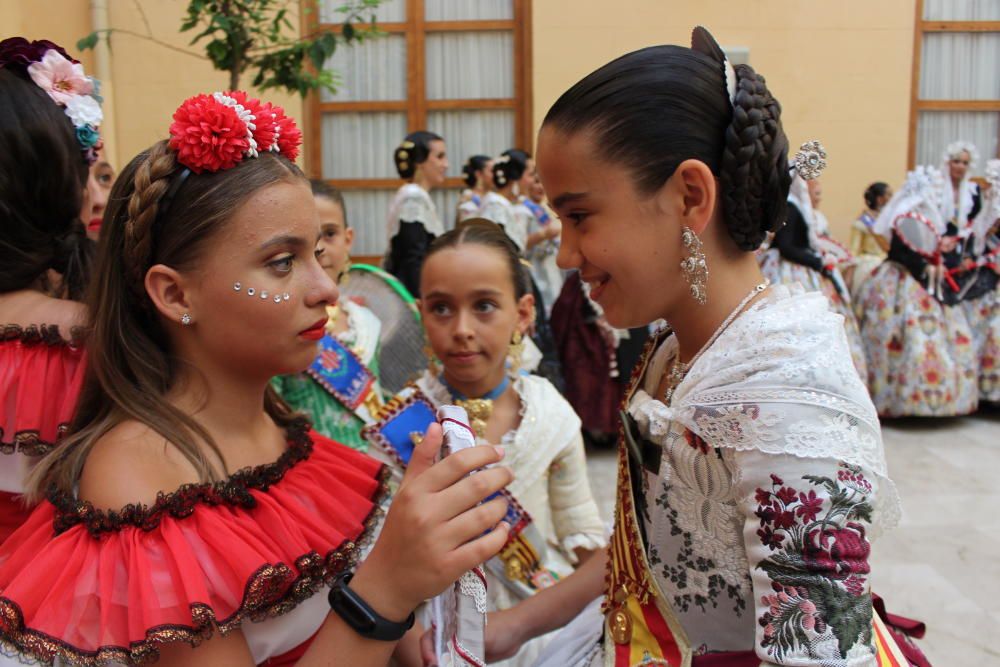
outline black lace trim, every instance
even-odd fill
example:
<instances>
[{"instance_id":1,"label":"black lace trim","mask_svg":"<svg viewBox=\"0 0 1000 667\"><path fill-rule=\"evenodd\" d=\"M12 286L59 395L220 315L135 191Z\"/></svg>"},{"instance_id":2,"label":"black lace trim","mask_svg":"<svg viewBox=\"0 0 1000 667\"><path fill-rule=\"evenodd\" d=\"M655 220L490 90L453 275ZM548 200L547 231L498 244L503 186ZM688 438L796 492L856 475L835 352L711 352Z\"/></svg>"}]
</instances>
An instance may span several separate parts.
<instances>
[{"instance_id":1,"label":"black lace trim","mask_svg":"<svg viewBox=\"0 0 1000 667\"><path fill-rule=\"evenodd\" d=\"M119 510L98 510L90 502L78 500L72 494L51 485L46 496L56 509L54 528L57 535L79 524L83 524L95 539L105 532L115 532L127 527L136 527L146 531L154 530L164 517L183 518L191 515L200 503L211 506L229 505L251 510L257 504L250 490L265 491L284 477L285 473L298 463L308 458L313 450L313 443L309 435L309 423L304 419L297 419L287 429L288 447L275 462L238 470L226 479L218 482L185 484L172 493L159 493L155 502L150 506L140 503L127 505Z\"/></svg>"},{"instance_id":2,"label":"black lace trim","mask_svg":"<svg viewBox=\"0 0 1000 667\"><path fill-rule=\"evenodd\" d=\"M43 344L52 346L67 345L77 348L81 343L86 330L80 326L71 327L69 340L62 336L58 325L43 324L23 326L15 324L7 324L0 327L0 341L10 341L19 340L24 344L28 345Z\"/></svg>"}]
</instances>

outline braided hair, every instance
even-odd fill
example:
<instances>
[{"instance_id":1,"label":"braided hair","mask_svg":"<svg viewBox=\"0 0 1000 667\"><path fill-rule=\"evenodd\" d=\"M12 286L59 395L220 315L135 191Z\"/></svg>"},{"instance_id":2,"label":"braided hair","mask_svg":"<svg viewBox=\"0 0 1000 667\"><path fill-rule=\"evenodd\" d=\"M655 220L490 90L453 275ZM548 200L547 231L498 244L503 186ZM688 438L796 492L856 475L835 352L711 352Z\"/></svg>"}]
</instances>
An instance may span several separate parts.
<instances>
[{"instance_id":1,"label":"braided hair","mask_svg":"<svg viewBox=\"0 0 1000 667\"><path fill-rule=\"evenodd\" d=\"M649 47L622 56L582 79L558 99L542 122L568 134L589 129L603 157L628 169L640 194L651 195L665 183L684 160L697 159L705 163L720 182L720 199L729 236L741 250L752 251L785 220L787 192L791 181L787 162L788 142L780 122L781 106L768 89L764 78L747 65L736 65L735 97L730 103L726 81L725 54L707 31L697 27L690 48L669 45Z\"/></svg>"},{"instance_id":2,"label":"braided hair","mask_svg":"<svg viewBox=\"0 0 1000 667\"><path fill-rule=\"evenodd\" d=\"M421 130L407 134L402 143L394 149L393 158L397 172L402 179L413 179L417 166L427 160L430 154L430 144L434 141L443 141L442 137L432 132Z\"/></svg>"}]
</instances>

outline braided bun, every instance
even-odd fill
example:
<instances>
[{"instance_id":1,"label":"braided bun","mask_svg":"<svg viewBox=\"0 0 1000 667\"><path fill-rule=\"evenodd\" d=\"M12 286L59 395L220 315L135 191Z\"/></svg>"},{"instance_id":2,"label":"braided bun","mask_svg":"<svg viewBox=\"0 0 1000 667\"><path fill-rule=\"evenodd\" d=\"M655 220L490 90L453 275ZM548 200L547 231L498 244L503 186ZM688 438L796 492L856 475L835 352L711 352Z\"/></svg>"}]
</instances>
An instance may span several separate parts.
<instances>
[{"instance_id":1,"label":"braided bun","mask_svg":"<svg viewBox=\"0 0 1000 667\"><path fill-rule=\"evenodd\" d=\"M430 155L430 145L432 141L444 141L438 134L421 130L408 134L401 143L393 152L393 161L398 174L403 179L411 179L415 175L416 167L426 161Z\"/></svg>"},{"instance_id":2,"label":"braided bun","mask_svg":"<svg viewBox=\"0 0 1000 667\"><path fill-rule=\"evenodd\" d=\"M767 89L764 77L759 75L748 65L739 65L735 68L737 77L736 94L733 104L732 120L725 132L725 141L721 159L720 179L726 223L730 235L740 249L750 251L757 249L770 231L775 231L785 217L787 192L791 181L787 163L788 143L780 124L781 106Z\"/></svg>"},{"instance_id":3,"label":"braided bun","mask_svg":"<svg viewBox=\"0 0 1000 667\"><path fill-rule=\"evenodd\" d=\"M169 149L167 141L160 141L150 148L143 161L138 164L133 181L133 189L127 205L127 218L125 222L125 249L124 258L131 274L133 288L140 296L145 296L144 279L152 258L153 225L159 213L160 203L170 186L171 178L179 169L175 153Z\"/></svg>"}]
</instances>

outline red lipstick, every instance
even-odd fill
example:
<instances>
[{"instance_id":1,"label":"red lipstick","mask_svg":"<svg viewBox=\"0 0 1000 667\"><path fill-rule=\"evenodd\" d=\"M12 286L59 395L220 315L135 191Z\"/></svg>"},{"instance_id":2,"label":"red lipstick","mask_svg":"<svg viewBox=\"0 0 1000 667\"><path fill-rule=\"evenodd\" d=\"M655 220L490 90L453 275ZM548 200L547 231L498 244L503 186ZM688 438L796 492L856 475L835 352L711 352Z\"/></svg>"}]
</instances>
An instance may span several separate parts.
<instances>
[{"instance_id":1,"label":"red lipstick","mask_svg":"<svg viewBox=\"0 0 1000 667\"><path fill-rule=\"evenodd\" d=\"M327 322L327 317L319 320L309 327L299 332L299 336L308 340L316 341L323 337L325 330L325 326Z\"/></svg>"}]
</instances>

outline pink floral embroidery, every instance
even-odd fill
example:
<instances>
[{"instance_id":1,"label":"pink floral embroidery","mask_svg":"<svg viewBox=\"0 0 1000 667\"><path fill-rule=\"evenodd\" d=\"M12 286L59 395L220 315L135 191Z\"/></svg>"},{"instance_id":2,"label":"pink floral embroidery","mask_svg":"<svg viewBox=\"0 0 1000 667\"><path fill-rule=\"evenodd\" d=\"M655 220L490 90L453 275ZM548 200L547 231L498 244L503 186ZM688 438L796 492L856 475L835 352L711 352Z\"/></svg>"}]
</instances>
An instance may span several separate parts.
<instances>
[{"instance_id":1,"label":"pink floral embroidery","mask_svg":"<svg viewBox=\"0 0 1000 667\"><path fill-rule=\"evenodd\" d=\"M783 656L801 651L810 653L824 635L834 638L842 658L858 643L870 644L872 610L867 588L870 548L864 523L870 523L872 508L869 502L872 486L859 468L842 463L835 479L809 475L802 478L817 488L797 490L772 473L770 489L758 488L754 496L757 506L755 513L761 524L756 534L771 554L755 566L767 573L772 582L773 594L762 596L760 603L766 610L757 621L763 629L762 646L779 661Z\"/></svg>"}]
</instances>

